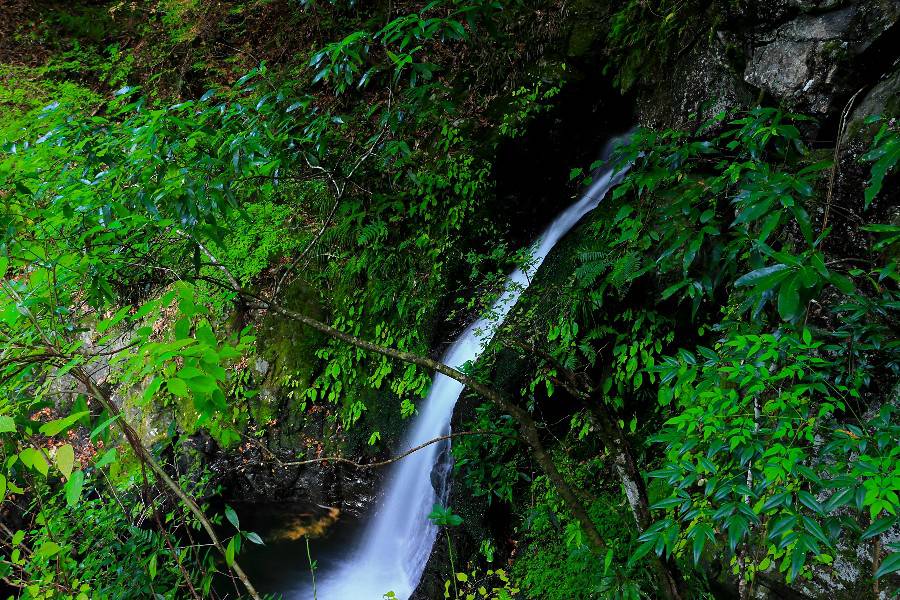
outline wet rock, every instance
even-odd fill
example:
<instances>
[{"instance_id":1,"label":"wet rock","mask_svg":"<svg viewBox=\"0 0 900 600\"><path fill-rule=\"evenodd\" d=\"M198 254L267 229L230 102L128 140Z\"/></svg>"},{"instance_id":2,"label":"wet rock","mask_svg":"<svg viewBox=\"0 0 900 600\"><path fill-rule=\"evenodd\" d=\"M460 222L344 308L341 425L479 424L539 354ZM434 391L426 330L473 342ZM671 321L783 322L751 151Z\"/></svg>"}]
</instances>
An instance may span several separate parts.
<instances>
[{"instance_id":1,"label":"wet rock","mask_svg":"<svg viewBox=\"0 0 900 600\"><path fill-rule=\"evenodd\" d=\"M379 473L372 469L358 469L335 463L323 462L300 465L290 465L296 458L287 452L277 455L264 451L261 446L243 445L237 448L204 452L209 469L214 473L215 482L223 487L225 500L249 503L256 502L290 502L339 508L342 513L358 517L368 510L375 499L375 492L378 488Z\"/></svg>"},{"instance_id":2,"label":"wet rock","mask_svg":"<svg viewBox=\"0 0 900 600\"><path fill-rule=\"evenodd\" d=\"M258 375L264 376L267 374L270 367L270 363L264 359L258 357L254 364L254 369Z\"/></svg>"},{"instance_id":3,"label":"wet rock","mask_svg":"<svg viewBox=\"0 0 900 600\"><path fill-rule=\"evenodd\" d=\"M755 50L745 70L745 80L752 85L765 89L775 97L790 101L796 101L803 98L814 112L823 113L830 108L830 98L825 88L834 74L836 66L834 59L838 53L848 50L848 43L844 40L857 9L853 6L823 15L805 15L790 22L777 30L772 41Z\"/></svg>"},{"instance_id":4,"label":"wet rock","mask_svg":"<svg viewBox=\"0 0 900 600\"><path fill-rule=\"evenodd\" d=\"M744 73L745 81L768 92L778 100L786 102L794 108L822 116L837 110L836 102L854 91L860 82L851 75L873 61L882 61L883 57L863 57L866 53L882 44L900 19L900 1L890 1L853 4L823 13L802 14L777 28L774 32L760 35L754 42Z\"/></svg>"},{"instance_id":5,"label":"wet rock","mask_svg":"<svg viewBox=\"0 0 900 600\"><path fill-rule=\"evenodd\" d=\"M900 66L873 87L857 105L850 115L847 131L852 135L869 115L879 115L890 118L900 116Z\"/></svg>"},{"instance_id":6,"label":"wet rock","mask_svg":"<svg viewBox=\"0 0 900 600\"><path fill-rule=\"evenodd\" d=\"M737 25L744 27L758 25L768 26L777 25L799 14L804 14L836 9L848 4L848 0L776 0L768 2L759 2L755 0L735 0L731 2L723 2L720 9L724 16Z\"/></svg>"},{"instance_id":7,"label":"wet rock","mask_svg":"<svg viewBox=\"0 0 900 600\"><path fill-rule=\"evenodd\" d=\"M647 126L685 128L731 107L746 105L751 102L752 96L740 76L731 65L722 41L715 39L711 43L697 43L670 68L665 76L658 79L654 87L641 94L638 100L638 111L640 123Z\"/></svg>"}]
</instances>

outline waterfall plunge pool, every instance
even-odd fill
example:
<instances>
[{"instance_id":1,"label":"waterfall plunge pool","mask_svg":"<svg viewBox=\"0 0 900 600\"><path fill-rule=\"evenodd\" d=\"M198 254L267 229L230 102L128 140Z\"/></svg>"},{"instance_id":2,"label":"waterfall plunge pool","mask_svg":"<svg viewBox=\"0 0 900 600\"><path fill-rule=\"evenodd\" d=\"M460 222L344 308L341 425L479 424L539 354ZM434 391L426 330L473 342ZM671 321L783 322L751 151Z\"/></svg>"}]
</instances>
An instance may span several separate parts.
<instances>
[{"instance_id":1,"label":"waterfall plunge pool","mask_svg":"<svg viewBox=\"0 0 900 600\"><path fill-rule=\"evenodd\" d=\"M381 600L388 591L398 600L407 600L418 584L439 530L427 517L434 504L446 504L451 470L449 461L443 460L449 449L449 442L430 445L394 464L385 480L385 486L364 526L353 528L348 523L338 526L318 544L310 541L311 558L317 562L315 595L312 589L306 543L302 535L289 546L281 546L283 536L276 547L258 551L246 567L261 589L268 591L270 582L281 581L273 591L282 593L286 600ZM600 202L622 175L608 168L595 174L594 181L578 200L560 213L531 245L532 262L510 274L503 291L487 315L470 324L442 356L442 362L457 369L478 359L549 253L560 239ZM432 385L398 451L402 452L449 432L454 407L463 389L463 384L438 373L434 378ZM613 139L604 153L605 159L619 140ZM261 560L264 564L261 580L255 568Z\"/></svg>"}]
</instances>

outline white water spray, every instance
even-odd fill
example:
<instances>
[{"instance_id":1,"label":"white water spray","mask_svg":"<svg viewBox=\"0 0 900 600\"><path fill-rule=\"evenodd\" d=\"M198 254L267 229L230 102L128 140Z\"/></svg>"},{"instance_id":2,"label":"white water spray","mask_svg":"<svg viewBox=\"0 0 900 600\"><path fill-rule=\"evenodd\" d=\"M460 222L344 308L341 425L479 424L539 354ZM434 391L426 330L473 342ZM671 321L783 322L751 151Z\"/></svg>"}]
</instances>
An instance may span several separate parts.
<instances>
[{"instance_id":1,"label":"white water spray","mask_svg":"<svg viewBox=\"0 0 900 600\"><path fill-rule=\"evenodd\" d=\"M361 546L346 562L322 577L317 596L318 600L381 600L386 592L393 592L398 600L407 600L418 584L436 539L438 528L427 518L434 504L444 504L448 495L450 468L449 459L438 461L450 447L447 441L428 446L397 463L388 477L386 490L376 513L363 534ZM532 246L532 261L523 268L517 269L508 277L503 292L486 317L475 321L459 336L442 357L442 362L457 369L479 357L552 248L585 214L594 209L619 178L619 174L607 169L600 174L581 198L558 216ZM438 373L427 397L400 451L404 451L449 433L453 409L463 389L462 383Z\"/></svg>"}]
</instances>

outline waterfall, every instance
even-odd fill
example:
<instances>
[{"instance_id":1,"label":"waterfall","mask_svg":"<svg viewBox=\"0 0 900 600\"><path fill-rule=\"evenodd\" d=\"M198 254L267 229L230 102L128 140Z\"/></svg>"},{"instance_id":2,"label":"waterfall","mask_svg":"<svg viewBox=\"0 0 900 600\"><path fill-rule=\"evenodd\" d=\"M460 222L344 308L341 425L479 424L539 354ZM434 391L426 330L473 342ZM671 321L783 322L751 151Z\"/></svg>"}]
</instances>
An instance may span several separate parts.
<instances>
[{"instance_id":1,"label":"waterfall","mask_svg":"<svg viewBox=\"0 0 900 600\"><path fill-rule=\"evenodd\" d=\"M428 446L395 464L386 481L386 489L377 511L363 534L360 547L347 561L322 577L317 596L319 600L382 600L384 594L391 591L398 600L407 600L418 584L436 539L438 529L427 517L435 503L446 504L451 466L448 456L449 441ZM457 369L479 357L552 248L584 215L596 207L608 190L618 181L620 173L608 168L596 174L595 180L580 199L557 216L532 246L531 261L511 274L506 281L504 290L487 315L468 326L443 355L442 362ZM449 433L453 409L463 389L463 384L442 374L436 374L429 392L400 451L408 450L432 439ZM607 146L606 157L618 139L614 140Z\"/></svg>"}]
</instances>

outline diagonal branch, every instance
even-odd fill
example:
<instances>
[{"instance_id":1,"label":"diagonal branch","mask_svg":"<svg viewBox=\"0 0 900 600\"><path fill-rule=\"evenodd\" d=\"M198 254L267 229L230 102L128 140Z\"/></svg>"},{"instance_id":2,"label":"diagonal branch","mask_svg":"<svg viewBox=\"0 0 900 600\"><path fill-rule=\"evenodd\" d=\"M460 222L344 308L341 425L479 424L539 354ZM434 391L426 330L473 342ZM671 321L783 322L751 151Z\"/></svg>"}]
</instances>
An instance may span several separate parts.
<instances>
[{"instance_id":1,"label":"diagonal branch","mask_svg":"<svg viewBox=\"0 0 900 600\"><path fill-rule=\"evenodd\" d=\"M283 467L294 466L328 462L332 462L346 464L356 468L373 468L385 466L399 461L406 457L431 445L444 441L463 436L475 436L480 435L502 437L522 441L521 437L498 432L484 431L463 431L436 437L408 450L402 454L381 461L370 463L360 463L341 457L323 457L298 461L284 462L279 461L279 466Z\"/></svg>"},{"instance_id":2,"label":"diagonal branch","mask_svg":"<svg viewBox=\"0 0 900 600\"><path fill-rule=\"evenodd\" d=\"M118 416L117 422L137 458L154 472L168 489L173 492L198 520L215 547L220 552L222 556L226 556L226 550L215 531L211 523L194 499L185 492L166 472L142 443L138 435L128 422L123 418L118 407L113 401L81 367L77 367L72 370L73 375L88 391L112 416ZM255 600L261 600L260 596L236 560L232 560L230 567L241 581L249 594Z\"/></svg>"}]
</instances>

